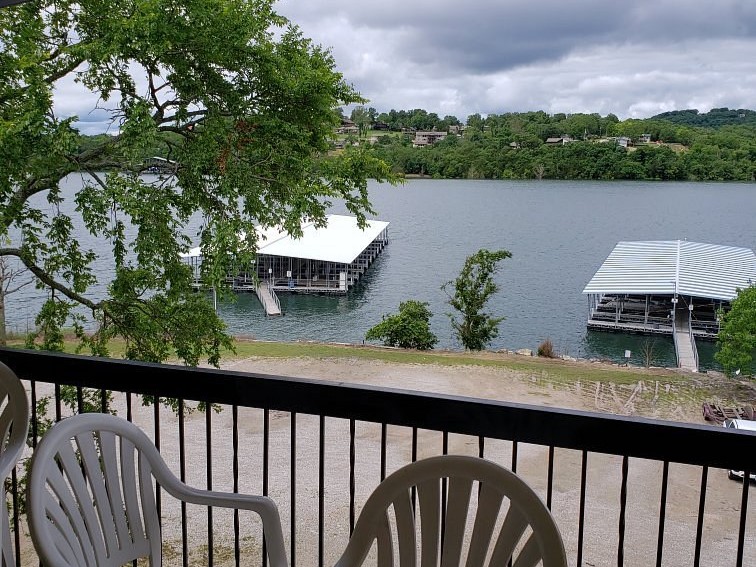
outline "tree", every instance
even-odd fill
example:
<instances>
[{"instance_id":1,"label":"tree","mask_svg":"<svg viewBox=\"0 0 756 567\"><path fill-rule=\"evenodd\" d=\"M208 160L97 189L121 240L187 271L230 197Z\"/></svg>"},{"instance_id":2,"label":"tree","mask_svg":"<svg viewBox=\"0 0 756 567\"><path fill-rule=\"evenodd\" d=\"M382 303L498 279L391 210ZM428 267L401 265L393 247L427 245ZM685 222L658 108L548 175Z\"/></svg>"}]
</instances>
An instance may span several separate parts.
<instances>
[{"instance_id":1,"label":"tree","mask_svg":"<svg viewBox=\"0 0 756 567\"><path fill-rule=\"evenodd\" d=\"M27 272L18 266L18 263L13 263L10 258L0 256L0 346L5 346L7 337L6 332L6 297L18 291L32 282L31 277Z\"/></svg>"},{"instance_id":2,"label":"tree","mask_svg":"<svg viewBox=\"0 0 756 567\"><path fill-rule=\"evenodd\" d=\"M732 302L730 310L723 315L717 342L719 348L714 358L723 366L726 373L731 376L737 373L748 375L753 375L753 356L756 349L756 284L743 289L739 289L736 297Z\"/></svg>"},{"instance_id":3,"label":"tree","mask_svg":"<svg viewBox=\"0 0 756 567\"><path fill-rule=\"evenodd\" d=\"M298 236L303 219L323 225L331 199L340 199L362 224L370 210L366 179L387 180L389 167L356 147L334 156L328 154L332 132L338 121L334 108L364 101L336 70L331 53L302 36L298 28L272 10L273 0L142 1L138 0L39 0L0 10L0 237L11 237L13 245L0 247L0 257L17 257L50 295L37 323L54 337L63 325L72 325L94 353L104 354L110 337L124 337L129 358L159 361L174 353L189 365L204 358L217 365L221 350L232 342L205 295L192 293L190 269L179 258L195 237L203 248L203 283L220 289L231 265L252 261L256 248L255 226L281 226ZM61 116L53 98L54 89L75 82L93 94L93 110L110 118L110 132L84 151L78 145L77 116ZM168 157L178 164L175 177L156 180L140 175L142 155L158 140L166 140ZM89 291L106 263L114 274L105 297L96 298ZM81 233L111 249L112 260L81 244ZM81 176L81 189L71 196L61 182L73 175ZM76 221L59 205L73 199L82 218ZM197 234L186 234L191 218L203 219ZM72 309L82 306L92 318L85 322Z\"/></svg>"},{"instance_id":4,"label":"tree","mask_svg":"<svg viewBox=\"0 0 756 567\"><path fill-rule=\"evenodd\" d=\"M501 260L512 257L508 250L490 251L483 248L466 259L460 274L455 280L445 283L442 287L449 297L448 304L461 316L459 320L454 314L448 314L457 337L465 348L471 350L481 350L498 336L498 325L505 317L494 317L483 311L489 298L499 290L493 278L498 269L498 264ZM449 288L453 288L453 295L449 294Z\"/></svg>"},{"instance_id":5,"label":"tree","mask_svg":"<svg viewBox=\"0 0 756 567\"><path fill-rule=\"evenodd\" d=\"M405 348L412 348L420 350L431 350L438 341L437 337L431 332L429 321L432 314L428 308L428 303L414 300L408 300L399 304L399 314L384 317L382 322L369 329L366 335L366 340L382 340L386 346Z\"/></svg>"}]
</instances>

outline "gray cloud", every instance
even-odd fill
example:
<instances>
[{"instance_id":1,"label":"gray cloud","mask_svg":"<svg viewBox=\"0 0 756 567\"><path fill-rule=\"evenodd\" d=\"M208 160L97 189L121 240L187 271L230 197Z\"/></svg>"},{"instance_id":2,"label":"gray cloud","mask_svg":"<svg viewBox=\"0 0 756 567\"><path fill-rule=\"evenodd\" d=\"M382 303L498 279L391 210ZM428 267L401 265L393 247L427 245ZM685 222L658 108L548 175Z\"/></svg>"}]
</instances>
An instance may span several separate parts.
<instances>
[{"instance_id":1,"label":"gray cloud","mask_svg":"<svg viewBox=\"0 0 756 567\"><path fill-rule=\"evenodd\" d=\"M667 110L695 107L705 111L714 106L754 107L756 65L751 54L756 53L756 4L747 0L708 3L678 0L639 0L623 3L602 0L518 2L489 0L465 3L426 0L409 2L392 0L345 3L332 0L286 0L277 7L319 43L331 47L341 72L380 110L421 107L441 114L452 113L464 118L469 114L542 109L554 112L613 112L622 118L648 116Z\"/></svg>"},{"instance_id":2,"label":"gray cloud","mask_svg":"<svg viewBox=\"0 0 756 567\"><path fill-rule=\"evenodd\" d=\"M275 7L318 43L332 49L339 71L379 110L423 108L441 115L452 114L464 120L468 115L526 111L614 113L621 118L646 117L668 110L695 108L705 112L713 107L756 108L756 3L751 0L721 0L715 4L698 0L635 0L621 3L602 0L542 0L526 2L507 0L472 0L464 4L449 0L363 0L351 3L333 0L284 0ZM56 86L56 112L62 117L79 115L79 127L87 134L114 129L106 112L96 109L98 98L67 79Z\"/></svg>"}]
</instances>

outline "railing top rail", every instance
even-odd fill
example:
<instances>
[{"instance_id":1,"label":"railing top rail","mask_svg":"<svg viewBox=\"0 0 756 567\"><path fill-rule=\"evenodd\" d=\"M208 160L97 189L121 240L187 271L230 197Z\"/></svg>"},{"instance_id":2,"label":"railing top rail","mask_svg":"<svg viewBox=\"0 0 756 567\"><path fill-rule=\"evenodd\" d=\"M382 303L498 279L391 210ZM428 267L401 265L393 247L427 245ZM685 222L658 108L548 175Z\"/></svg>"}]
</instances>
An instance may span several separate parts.
<instances>
[{"instance_id":1,"label":"railing top rail","mask_svg":"<svg viewBox=\"0 0 756 567\"><path fill-rule=\"evenodd\" d=\"M494 438L572 449L712 467L756 471L756 453L752 449L756 434L729 431L725 428L530 405L433 393L223 370L145 363L17 349L0 348L0 358L23 379L164 397L327 416Z\"/></svg>"}]
</instances>

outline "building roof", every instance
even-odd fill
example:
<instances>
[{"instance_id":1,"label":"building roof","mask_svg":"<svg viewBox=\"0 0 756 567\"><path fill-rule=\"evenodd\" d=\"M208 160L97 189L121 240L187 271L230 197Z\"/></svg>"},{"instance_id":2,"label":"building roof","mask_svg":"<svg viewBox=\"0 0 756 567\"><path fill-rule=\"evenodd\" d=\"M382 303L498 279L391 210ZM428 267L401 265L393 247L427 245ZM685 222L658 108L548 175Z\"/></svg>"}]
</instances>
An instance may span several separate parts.
<instances>
[{"instance_id":1,"label":"building roof","mask_svg":"<svg viewBox=\"0 0 756 567\"><path fill-rule=\"evenodd\" d=\"M684 295L729 301L735 298L738 288L744 288L756 282L756 256L751 249L692 242L679 241L659 241L619 242L583 290L584 294L635 294Z\"/></svg>"},{"instance_id":2,"label":"building roof","mask_svg":"<svg viewBox=\"0 0 756 567\"><path fill-rule=\"evenodd\" d=\"M275 228L257 228L258 242L258 255L280 256L348 264L353 262L381 232L389 226L389 222L374 220L369 220L364 230L359 228L356 217L340 215L327 215L327 226L317 229L313 222L303 223L302 228L303 234L301 238L294 238L288 232ZM199 247L191 249L184 257L197 257L201 255Z\"/></svg>"}]
</instances>

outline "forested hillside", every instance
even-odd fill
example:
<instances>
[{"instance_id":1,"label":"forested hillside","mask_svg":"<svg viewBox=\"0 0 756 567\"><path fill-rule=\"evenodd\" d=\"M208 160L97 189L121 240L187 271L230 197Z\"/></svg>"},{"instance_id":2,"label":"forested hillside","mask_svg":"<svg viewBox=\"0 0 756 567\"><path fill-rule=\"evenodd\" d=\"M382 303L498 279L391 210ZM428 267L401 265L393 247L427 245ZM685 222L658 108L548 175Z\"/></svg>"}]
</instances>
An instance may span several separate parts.
<instances>
[{"instance_id":1,"label":"forested hillside","mask_svg":"<svg viewBox=\"0 0 756 567\"><path fill-rule=\"evenodd\" d=\"M542 111L482 116L476 113L463 121L453 116L443 116L421 109L380 112L373 108L356 107L349 116L359 134L333 135L342 144L362 144L371 147L374 155L386 161L398 173L445 178L519 179L550 179L756 181L756 111L717 109L702 114L694 110L668 112L649 119L630 119L622 121L612 114L549 114ZM172 159L172 139L166 134L144 150L144 160L156 156ZM415 137L417 131L432 131L448 133L444 139L418 148ZM84 150L92 142L93 138L82 136L79 142ZM108 156L103 156L103 168L108 166Z\"/></svg>"},{"instance_id":2,"label":"forested hillside","mask_svg":"<svg viewBox=\"0 0 756 567\"><path fill-rule=\"evenodd\" d=\"M445 139L424 147L415 147L411 134L378 134L373 145L375 154L391 164L395 170L410 175L424 175L443 178L562 179L604 179L735 181L754 181L756 177L756 124L727 125L716 128L691 126L660 118L620 121L615 115L581 114L548 114L544 111L468 117L465 130L459 135L450 133Z\"/></svg>"},{"instance_id":3,"label":"forested hillside","mask_svg":"<svg viewBox=\"0 0 756 567\"><path fill-rule=\"evenodd\" d=\"M724 126L741 125L747 124L756 125L756 111L743 109L737 109L720 108L713 109L706 113L699 113L699 111L694 109L667 112L654 116L652 119L666 120L678 124L711 128L719 128Z\"/></svg>"}]
</instances>

